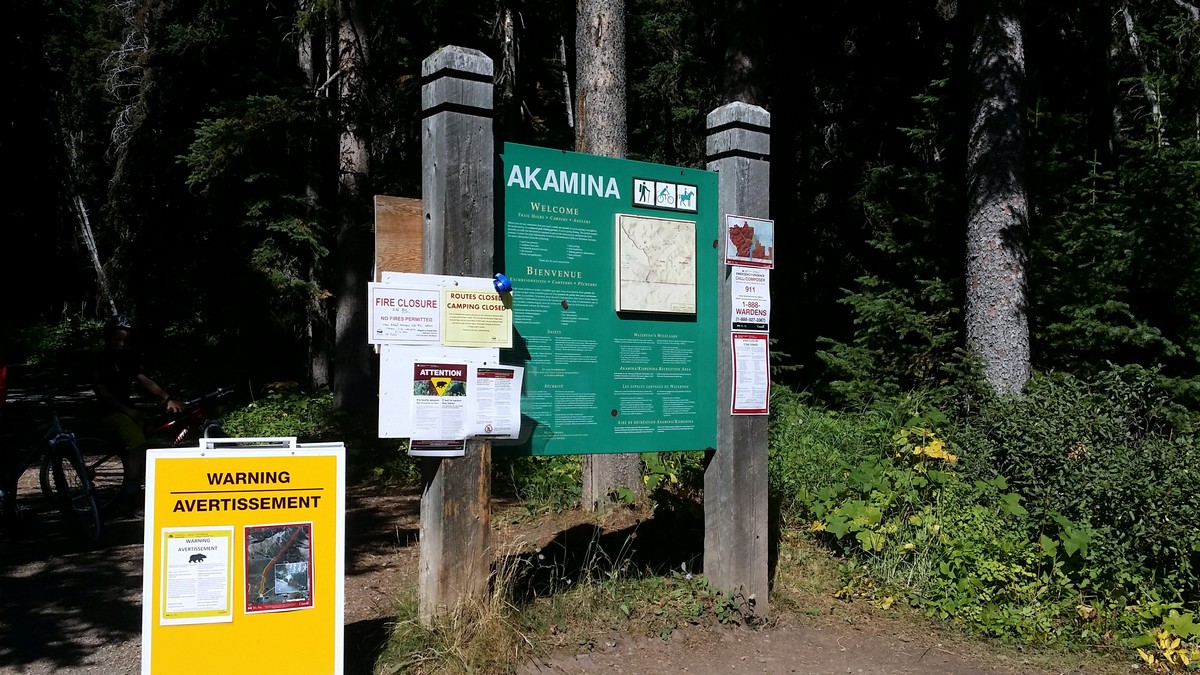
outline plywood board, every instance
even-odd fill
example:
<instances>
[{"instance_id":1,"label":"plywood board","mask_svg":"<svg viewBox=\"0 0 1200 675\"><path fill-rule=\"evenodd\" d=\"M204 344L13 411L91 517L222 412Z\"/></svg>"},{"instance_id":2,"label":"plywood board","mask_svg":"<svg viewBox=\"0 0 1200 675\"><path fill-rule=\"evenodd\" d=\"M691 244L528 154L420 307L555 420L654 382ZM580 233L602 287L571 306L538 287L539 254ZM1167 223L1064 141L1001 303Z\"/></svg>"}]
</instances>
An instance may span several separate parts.
<instances>
[{"instance_id":1,"label":"plywood board","mask_svg":"<svg viewBox=\"0 0 1200 675\"><path fill-rule=\"evenodd\" d=\"M422 233L422 203L420 199L375 195L375 260L374 281L381 281L383 272L396 272L419 273L423 272Z\"/></svg>"}]
</instances>

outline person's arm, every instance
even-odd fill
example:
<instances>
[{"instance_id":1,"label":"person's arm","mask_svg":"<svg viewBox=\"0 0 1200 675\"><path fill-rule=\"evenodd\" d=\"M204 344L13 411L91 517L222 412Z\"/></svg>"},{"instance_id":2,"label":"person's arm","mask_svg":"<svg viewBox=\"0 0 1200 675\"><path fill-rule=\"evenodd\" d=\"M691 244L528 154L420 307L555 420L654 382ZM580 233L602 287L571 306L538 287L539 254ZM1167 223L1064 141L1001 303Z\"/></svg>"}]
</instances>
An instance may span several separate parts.
<instances>
[{"instance_id":1,"label":"person's arm","mask_svg":"<svg viewBox=\"0 0 1200 675\"><path fill-rule=\"evenodd\" d=\"M175 399L164 389L150 378L143 374L139 374L137 378L140 384L151 394L163 401L168 411L173 413L182 411L183 408L182 403Z\"/></svg>"}]
</instances>

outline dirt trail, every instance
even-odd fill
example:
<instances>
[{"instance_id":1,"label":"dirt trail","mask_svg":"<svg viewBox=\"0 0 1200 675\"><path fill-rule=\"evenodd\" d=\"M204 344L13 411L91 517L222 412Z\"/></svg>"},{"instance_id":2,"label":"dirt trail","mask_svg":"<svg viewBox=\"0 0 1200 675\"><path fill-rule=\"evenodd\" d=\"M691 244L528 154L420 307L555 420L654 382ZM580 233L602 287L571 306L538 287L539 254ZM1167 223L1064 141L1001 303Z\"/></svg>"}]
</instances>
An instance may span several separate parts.
<instances>
[{"instance_id":1,"label":"dirt trail","mask_svg":"<svg viewBox=\"0 0 1200 675\"><path fill-rule=\"evenodd\" d=\"M141 640L142 520L125 519L108 520L105 546L88 550L67 532L48 503L33 489L20 497L32 521L22 537L0 537L0 672L32 675L90 673L139 673ZM527 663L524 674L625 673L644 675L668 673L936 673L1046 673L1019 660L996 655L968 656L931 635L911 635L897 625L849 623L841 617L782 616L766 629L719 628L682 628L669 641L611 633L598 636L588 648L567 649ZM416 575L419 493L376 485L357 485L348 487L345 634L346 674L371 674L395 616L396 600L404 596ZM567 518L537 520L497 518L496 543L520 539L546 546L588 526L585 514L569 514ZM32 377L12 382L13 413L31 412L44 383ZM68 418L87 398L79 392L61 399L61 410Z\"/></svg>"}]
</instances>

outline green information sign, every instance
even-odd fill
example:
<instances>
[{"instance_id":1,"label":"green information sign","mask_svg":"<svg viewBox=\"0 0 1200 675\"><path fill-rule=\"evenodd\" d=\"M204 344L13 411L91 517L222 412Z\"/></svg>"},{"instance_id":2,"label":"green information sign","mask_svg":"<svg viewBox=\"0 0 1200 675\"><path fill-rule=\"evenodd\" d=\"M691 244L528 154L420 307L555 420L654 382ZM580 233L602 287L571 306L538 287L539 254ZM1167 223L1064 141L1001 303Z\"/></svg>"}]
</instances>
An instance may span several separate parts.
<instances>
[{"instance_id":1,"label":"green information sign","mask_svg":"<svg viewBox=\"0 0 1200 675\"><path fill-rule=\"evenodd\" d=\"M710 172L512 144L504 145L500 193L503 197L502 270L513 284L514 348L503 353L504 363L525 366L520 445L494 447L497 453L549 455L713 449L716 441L716 298L718 262L717 174Z\"/></svg>"}]
</instances>

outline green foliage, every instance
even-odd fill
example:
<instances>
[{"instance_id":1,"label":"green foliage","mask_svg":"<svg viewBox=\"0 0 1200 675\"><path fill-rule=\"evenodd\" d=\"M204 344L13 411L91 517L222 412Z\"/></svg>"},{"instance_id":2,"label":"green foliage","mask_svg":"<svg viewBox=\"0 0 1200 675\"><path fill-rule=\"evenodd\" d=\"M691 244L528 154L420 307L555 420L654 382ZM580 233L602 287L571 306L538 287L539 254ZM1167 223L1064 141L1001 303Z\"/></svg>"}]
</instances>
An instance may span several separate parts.
<instances>
[{"instance_id":1,"label":"green foliage","mask_svg":"<svg viewBox=\"0 0 1200 675\"><path fill-rule=\"evenodd\" d=\"M802 508L812 520L807 528L858 563L847 567L847 586L868 586L876 595L905 595L911 604L941 618L953 619L981 633L1037 641L1056 640L1073 627L1069 619L1076 596L1066 574L1074 559L1086 556L1089 532L1060 517L1031 539L1027 524L1029 514L1018 495L1008 491L1004 477L967 482L956 471L957 456L938 430L948 424L945 417L933 409L909 419L892 437L892 449L886 454L868 454L854 464L842 463L834 469L837 481L809 495Z\"/></svg>"},{"instance_id":2,"label":"green foliage","mask_svg":"<svg viewBox=\"0 0 1200 675\"><path fill-rule=\"evenodd\" d=\"M955 620L982 634L1030 642L1099 641L1164 629L1186 638L1187 616L1197 608L1196 572L1200 554L1200 500L1195 471L1200 462L1194 438L1168 420L1188 421L1149 370L1118 369L1088 383L1063 375L1037 375L1024 399L986 399L959 422L928 406L927 399L906 397L853 414L815 410L781 394L772 399L771 488L781 501L785 522L806 531L846 557L844 599L865 595L888 607L897 596L939 618ZM899 411L918 413L897 423Z\"/></svg>"},{"instance_id":3,"label":"green foliage","mask_svg":"<svg viewBox=\"0 0 1200 675\"><path fill-rule=\"evenodd\" d=\"M375 443L366 443L348 458L351 464L347 469L352 476L365 474L366 479L391 484L412 486L421 485L420 459L407 455L407 441L396 443L385 443L381 438Z\"/></svg>"},{"instance_id":4,"label":"green foliage","mask_svg":"<svg viewBox=\"0 0 1200 675\"><path fill-rule=\"evenodd\" d=\"M907 141L905 156L899 165L875 164L866 168L853 201L863 209L875 255L866 259L867 272L855 278L856 288L847 291L840 302L848 307L854 321L853 335L846 340L826 335L819 340L828 346L817 354L829 371L828 390L842 401L855 405L893 397L904 391L945 385L949 380L947 367L962 359L957 354L961 300L960 275L961 240L951 246L941 233L945 223L960 216L950 172L955 167L942 159L953 141L953 111L948 108L947 79L938 79L912 98L916 106L912 122L897 130Z\"/></svg>"},{"instance_id":5,"label":"green foliage","mask_svg":"<svg viewBox=\"0 0 1200 675\"><path fill-rule=\"evenodd\" d=\"M516 496L528 510L535 512L567 510L578 507L581 491L581 465L579 456L551 456L539 457L517 456L513 457L497 457L493 463L493 482L498 493Z\"/></svg>"},{"instance_id":6,"label":"green foliage","mask_svg":"<svg viewBox=\"0 0 1200 675\"><path fill-rule=\"evenodd\" d=\"M744 619L736 604L728 594L714 587L704 575L692 575L684 565L666 577L647 577L638 589L639 602L632 603L628 601L621 603L622 613L631 618L635 608L641 611L659 637L667 640L675 630L684 625L744 623Z\"/></svg>"},{"instance_id":7,"label":"green foliage","mask_svg":"<svg viewBox=\"0 0 1200 675\"><path fill-rule=\"evenodd\" d=\"M973 449L973 474L983 476L992 473L1004 476L1015 491L1021 494L1034 522L1045 523L1057 514L1088 525L1096 531L1085 590L1107 597L1126 597L1130 603L1155 590L1174 600L1190 603L1200 602L1200 492L1197 488L1200 450L1193 426L1179 427L1170 420L1186 425L1191 417L1179 410L1152 371L1129 368L1111 370L1085 381L1059 372L1034 378L1023 398L987 401L965 425L959 443Z\"/></svg>"},{"instance_id":8,"label":"green foliage","mask_svg":"<svg viewBox=\"0 0 1200 675\"><path fill-rule=\"evenodd\" d=\"M715 84L710 65L713 55L713 18L705 14L708 7L678 0L633 0L626 11L629 97L629 144L631 158L673 165L698 167L704 164L705 115L718 105Z\"/></svg>"},{"instance_id":9,"label":"green foliage","mask_svg":"<svg viewBox=\"0 0 1200 675\"><path fill-rule=\"evenodd\" d=\"M780 502L782 516L791 520L801 517L802 506L818 491L831 485L839 479L832 467L855 464L863 456L883 453L887 445L886 439L893 427L888 413L880 411L859 415L845 414L813 407L802 403L800 396L787 387L772 385L768 429L769 493Z\"/></svg>"},{"instance_id":10,"label":"green foliage","mask_svg":"<svg viewBox=\"0 0 1200 675\"><path fill-rule=\"evenodd\" d=\"M1042 347L1046 364L1089 377L1105 369L1107 362L1165 367L1163 375L1178 378L1194 378L1200 371L1200 324L1189 302L1163 302L1163 298L1193 298L1200 292L1200 275L1191 263L1200 252L1200 241L1188 233L1200 214L1200 143L1192 140L1171 148L1148 144L1127 144L1117 161L1055 159L1039 168L1041 199L1051 220L1037 222L1031 269L1034 289L1035 340ZM1054 124L1045 121L1042 133L1055 134ZM1193 392L1185 400L1194 406L1198 400Z\"/></svg>"},{"instance_id":11,"label":"green foliage","mask_svg":"<svg viewBox=\"0 0 1200 675\"><path fill-rule=\"evenodd\" d=\"M232 411L221 421L223 430L233 437L295 437L302 442L326 440L339 440L340 431L333 405L333 394L327 393L315 395L280 391L274 391L240 409Z\"/></svg>"},{"instance_id":12,"label":"green foliage","mask_svg":"<svg viewBox=\"0 0 1200 675\"><path fill-rule=\"evenodd\" d=\"M704 484L704 469L705 465L703 452L657 452L659 453L642 453L644 486L655 510L684 510L696 515L700 505Z\"/></svg>"},{"instance_id":13,"label":"green foliage","mask_svg":"<svg viewBox=\"0 0 1200 675\"><path fill-rule=\"evenodd\" d=\"M32 365L53 365L74 364L99 351L102 346L102 321L80 317L71 317L55 323L40 323L18 330L12 335L1 336L7 341L5 357L9 364L23 362Z\"/></svg>"},{"instance_id":14,"label":"green foliage","mask_svg":"<svg viewBox=\"0 0 1200 675\"><path fill-rule=\"evenodd\" d=\"M260 321L265 313L283 330L295 331L298 338L310 323L323 321L324 301L331 296L320 273L331 246L323 212L309 192L314 187L311 167L315 166L318 134L331 131L321 121L321 108L313 101L298 101L283 95L267 95L227 103L212 110L212 116L200 122L186 154L179 159L188 169L187 185L204 197L222 197L214 207L214 215L241 224L225 234L226 256L238 261L258 292L247 295L242 302L270 310L256 313ZM218 315L218 323L229 319Z\"/></svg>"}]
</instances>

